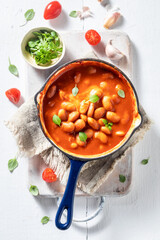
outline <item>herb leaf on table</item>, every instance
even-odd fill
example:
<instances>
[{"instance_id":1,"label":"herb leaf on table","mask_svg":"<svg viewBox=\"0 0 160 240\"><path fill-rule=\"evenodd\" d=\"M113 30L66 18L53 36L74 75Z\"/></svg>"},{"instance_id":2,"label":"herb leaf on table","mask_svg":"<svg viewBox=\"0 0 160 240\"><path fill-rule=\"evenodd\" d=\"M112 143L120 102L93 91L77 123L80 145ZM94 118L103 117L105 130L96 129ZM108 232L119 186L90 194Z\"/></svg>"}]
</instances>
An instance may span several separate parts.
<instances>
[{"instance_id":1,"label":"herb leaf on table","mask_svg":"<svg viewBox=\"0 0 160 240\"><path fill-rule=\"evenodd\" d=\"M144 165L148 164L149 159L143 159L141 162L142 165Z\"/></svg>"},{"instance_id":2,"label":"herb leaf on table","mask_svg":"<svg viewBox=\"0 0 160 240\"><path fill-rule=\"evenodd\" d=\"M27 22L32 20L34 18L35 14L34 10L32 9L30 9L26 11L24 15L24 16L26 20L26 21L23 25L19 26L21 27L27 24Z\"/></svg>"},{"instance_id":3,"label":"herb leaf on table","mask_svg":"<svg viewBox=\"0 0 160 240\"><path fill-rule=\"evenodd\" d=\"M77 11L71 11L69 15L69 16L74 18L78 17Z\"/></svg>"},{"instance_id":4,"label":"herb leaf on table","mask_svg":"<svg viewBox=\"0 0 160 240\"><path fill-rule=\"evenodd\" d=\"M11 64L10 57L9 60L9 67L8 68L10 72L14 75L18 77L19 75L17 67L15 65Z\"/></svg>"},{"instance_id":5,"label":"herb leaf on table","mask_svg":"<svg viewBox=\"0 0 160 240\"><path fill-rule=\"evenodd\" d=\"M34 196L37 196L39 194L39 190L38 190L37 186L33 185L31 185L29 189L30 193Z\"/></svg>"},{"instance_id":6,"label":"herb leaf on table","mask_svg":"<svg viewBox=\"0 0 160 240\"><path fill-rule=\"evenodd\" d=\"M13 172L15 168L19 167L18 166L18 163L16 158L12 159L11 158L8 162L8 168L10 172Z\"/></svg>"},{"instance_id":7,"label":"herb leaf on table","mask_svg":"<svg viewBox=\"0 0 160 240\"><path fill-rule=\"evenodd\" d=\"M43 224L47 224L49 222L50 218L46 216L44 216L41 220L42 225Z\"/></svg>"}]
</instances>

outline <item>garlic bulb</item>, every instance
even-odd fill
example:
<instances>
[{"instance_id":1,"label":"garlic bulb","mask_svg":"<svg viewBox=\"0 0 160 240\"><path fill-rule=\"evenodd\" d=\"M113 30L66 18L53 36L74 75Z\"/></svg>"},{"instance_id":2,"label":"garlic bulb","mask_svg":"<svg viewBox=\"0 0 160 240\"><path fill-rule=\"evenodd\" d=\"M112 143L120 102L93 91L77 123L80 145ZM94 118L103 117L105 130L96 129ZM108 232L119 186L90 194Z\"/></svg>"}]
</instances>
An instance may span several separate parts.
<instances>
[{"instance_id":1,"label":"garlic bulb","mask_svg":"<svg viewBox=\"0 0 160 240\"><path fill-rule=\"evenodd\" d=\"M112 45L112 40L109 40L105 48L105 52L108 58L113 61L117 62L121 60L125 57L125 55Z\"/></svg>"},{"instance_id":2,"label":"garlic bulb","mask_svg":"<svg viewBox=\"0 0 160 240\"><path fill-rule=\"evenodd\" d=\"M121 15L119 11L110 11L104 21L104 26L107 30L109 28L117 22Z\"/></svg>"}]
</instances>

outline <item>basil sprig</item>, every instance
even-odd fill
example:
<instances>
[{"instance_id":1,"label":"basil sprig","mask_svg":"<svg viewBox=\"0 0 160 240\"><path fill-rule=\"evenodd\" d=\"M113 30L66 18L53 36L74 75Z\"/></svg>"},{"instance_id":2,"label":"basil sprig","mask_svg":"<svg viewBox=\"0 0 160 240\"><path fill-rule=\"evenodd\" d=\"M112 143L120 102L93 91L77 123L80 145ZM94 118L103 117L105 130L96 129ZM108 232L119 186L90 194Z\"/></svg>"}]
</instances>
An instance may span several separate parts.
<instances>
[{"instance_id":1,"label":"basil sprig","mask_svg":"<svg viewBox=\"0 0 160 240\"><path fill-rule=\"evenodd\" d=\"M48 216L44 216L41 220L42 225L43 224L47 224L49 222L50 218Z\"/></svg>"},{"instance_id":2,"label":"basil sprig","mask_svg":"<svg viewBox=\"0 0 160 240\"><path fill-rule=\"evenodd\" d=\"M55 114L52 119L55 124L59 126L60 126L61 122L61 119Z\"/></svg>"},{"instance_id":3,"label":"basil sprig","mask_svg":"<svg viewBox=\"0 0 160 240\"><path fill-rule=\"evenodd\" d=\"M92 103L94 103L98 101L99 99L100 98L96 95L91 95L89 99Z\"/></svg>"},{"instance_id":4,"label":"basil sprig","mask_svg":"<svg viewBox=\"0 0 160 240\"><path fill-rule=\"evenodd\" d=\"M82 142L86 142L87 138L87 137L86 133L82 132L79 132L79 137Z\"/></svg>"},{"instance_id":5,"label":"basil sprig","mask_svg":"<svg viewBox=\"0 0 160 240\"><path fill-rule=\"evenodd\" d=\"M8 162L8 168L10 172L13 172L15 168L19 167L18 166L18 163L16 158L12 159L11 158Z\"/></svg>"}]
</instances>

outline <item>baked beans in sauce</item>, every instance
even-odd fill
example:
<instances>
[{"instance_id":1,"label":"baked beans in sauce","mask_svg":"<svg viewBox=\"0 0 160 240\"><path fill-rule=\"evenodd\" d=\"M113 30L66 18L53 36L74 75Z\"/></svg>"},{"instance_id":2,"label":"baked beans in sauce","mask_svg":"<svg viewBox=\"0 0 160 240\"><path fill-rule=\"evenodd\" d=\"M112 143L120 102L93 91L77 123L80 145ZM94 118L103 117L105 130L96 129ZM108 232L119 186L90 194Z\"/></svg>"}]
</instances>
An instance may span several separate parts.
<instances>
[{"instance_id":1,"label":"baked beans in sauce","mask_svg":"<svg viewBox=\"0 0 160 240\"><path fill-rule=\"evenodd\" d=\"M133 119L137 113L135 103L134 94L132 89L128 83L121 74L112 71L99 66L93 65L94 66L88 64L87 66L83 65L69 70L61 75L48 89L43 100L43 120L47 131L50 137L56 145L72 153L83 155L91 155L100 154L112 149L124 139L126 134L131 127ZM61 121L59 125L55 124L53 120L54 115L58 116ZM79 132L85 133L86 140L80 138ZM72 90L76 86L78 89L78 93L73 95ZM95 97L98 99L95 103L90 96ZM120 92L126 95L120 96Z\"/></svg>"}]
</instances>

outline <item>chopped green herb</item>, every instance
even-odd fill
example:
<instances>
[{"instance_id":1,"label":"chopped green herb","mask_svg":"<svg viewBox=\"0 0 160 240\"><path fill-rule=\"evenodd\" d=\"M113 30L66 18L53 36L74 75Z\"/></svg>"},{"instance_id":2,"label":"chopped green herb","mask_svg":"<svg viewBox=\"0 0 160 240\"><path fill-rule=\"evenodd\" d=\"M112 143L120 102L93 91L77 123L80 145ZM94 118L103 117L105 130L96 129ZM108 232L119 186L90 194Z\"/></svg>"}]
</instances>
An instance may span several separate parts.
<instances>
[{"instance_id":1,"label":"chopped green herb","mask_svg":"<svg viewBox=\"0 0 160 240\"><path fill-rule=\"evenodd\" d=\"M100 98L96 95L91 95L89 99L92 103L94 103L98 101L99 99Z\"/></svg>"},{"instance_id":2,"label":"chopped green herb","mask_svg":"<svg viewBox=\"0 0 160 240\"><path fill-rule=\"evenodd\" d=\"M14 169L18 167L18 163L16 158L12 159L11 158L8 162L8 168L10 172L13 172Z\"/></svg>"},{"instance_id":3,"label":"chopped green herb","mask_svg":"<svg viewBox=\"0 0 160 240\"><path fill-rule=\"evenodd\" d=\"M126 177L123 175L119 175L119 181L123 183L126 181Z\"/></svg>"},{"instance_id":4,"label":"chopped green herb","mask_svg":"<svg viewBox=\"0 0 160 240\"><path fill-rule=\"evenodd\" d=\"M55 31L51 31L51 32L44 30L42 30L38 32L33 32L35 38L30 39L27 44L26 47L26 51L28 51L35 60L35 61L37 65L41 65L50 64L52 60L57 58L61 56L62 52L63 49L62 44L58 35Z\"/></svg>"},{"instance_id":5,"label":"chopped green herb","mask_svg":"<svg viewBox=\"0 0 160 240\"><path fill-rule=\"evenodd\" d=\"M148 164L149 159L143 159L141 162L141 164L145 165Z\"/></svg>"},{"instance_id":6,"label":"chopped green herb","mask_svg":"<svg viewBox=\"0 0 160 240\"><path fill-rule=\"evenodd\" d=\"M9 59L9 71L14 75L18 77L19 74L18 71L17 67L15 65L11 64L10 57Z\"/></svg>"},{"instance_id":7,"label":"chopped green herb","mask_svg":"<svg viewBox=\"0 0 160 240\"><path fill-rule=\"evenodd\" d=\"M87 137L86 133L82 132L79 132L79 137L81 141L86 142L87 138Z\"/></svg>"},{"instance_id":8,"label":"chopped green herb","mask_svg":"<svg viewBox=\"0 0 160 240\"><path fill-rule=\"evenodd\" d=\"M43 224L47 224L49 222L50 218L46 216L44 216L41 220L42 225Z\"/></svg>"},{"instance_id":9,"label":"chopped green herb","mask_svg":"<svg viewBox=\"0 0 160 240\"><path fill-rule=\"evenodd\" d=\"M113 124L114 123L109 122L105 119L102 120L105 125L105 127L107 127L111 132Z\"/></svg>"},{"instance_id":10,"label":"chopped green herb","mask_svg":"<svg viewBox=\"0 0 160 240\"><path fill-rule=\"evenodd\" d=\"M61 119L56 115L54 115L52 119L55 124L59 126L60 126L61 122Z\"/></svg>"},{"instance_id":11,"label":"chopped green herb","mask_svg":"<svg viewBox=\"0 0 160 240\"><path fill-rule=\"evenodd\" d=\"M75 86L72 90L72 94L75 96L78 94L79 90L77 86Z\"/></svg>"},{"instance_id":12,"label":"chopped green herb","mask_svg":"<svg viewBox=\"0 0 160 240\"><path fill-rule=\"evenodd\" d=\"M78 16L77 11L71 11L69 15L71 17L76 18Z\"/></svg>"},{"instance_id":13,"label":"chopped green herb","mask_svg":"<svg viewBox=\"0 0 160 240\"><path fill-rule=\"evenodd\" d=\"M121 98L125 98L125 92L124 91L120 89L119 91L118 89L118 94Z\"/></svg>"},{"instance_id":14,"label":"chopped green herb","mask_svg":"<svg viewBox=\"0 0 160 240\"><path fill-rule=\"evenodd\" d=\"M33 185L31 185L29 189L30 193L34 196L37 196L39 194L39 190L38 190L37 186Z\"/></svg>"}]
</instances>

